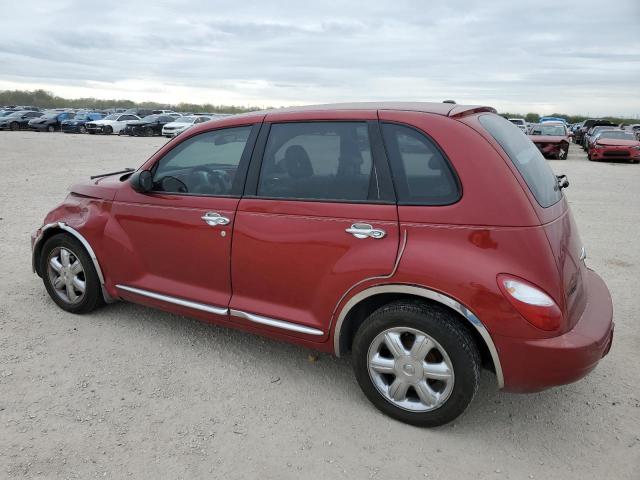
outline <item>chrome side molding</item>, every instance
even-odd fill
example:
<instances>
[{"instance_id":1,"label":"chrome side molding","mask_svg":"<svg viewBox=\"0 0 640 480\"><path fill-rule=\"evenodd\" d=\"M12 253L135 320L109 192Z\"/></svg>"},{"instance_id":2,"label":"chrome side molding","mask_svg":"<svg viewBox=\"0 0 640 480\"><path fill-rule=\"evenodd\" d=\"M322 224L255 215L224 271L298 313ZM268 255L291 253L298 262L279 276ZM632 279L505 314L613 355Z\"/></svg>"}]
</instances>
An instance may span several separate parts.
<instances>
[{"instance_id":1,"label":"chrome side molding","mask_svg":"<svg viewBox=\"0 0 640 480\"><path fill-rule=\"evenodd\" d=\"M245 319L251 322L300 333L318 336L324 335L323 331L313 328L281 320L266 317L237 310L231 308L230 315Z\"/></svg>"},{"instance_id":2,"label":"chrome side molding","mask_svg":"<svg viewBox=\"0 0 640 480\"><path fill-rule=\"evenodd\" d=\"M119 284L116 287L116 288L150 298L197 310L220 315L225 315L229 312L227 308L200 303L191 301L146 290Z\"/></svg>"},{"instance_id":3,"label":"chrome side molding","mask_svg":"<svg viewBox=\"0 0 640 480\"><path fill-rule=\"evenodd\" d=\"M445 295L430 289L424 287L402 284L391 284L387 285L375 286L364 290L353 296L345 305L340 312L337 321L334 332L334 350L336 355L340 357L340 334L343 322L351 309L357 304L363 300L374 295L386 293L399 293L417 296L429 299L449 307L460 314L464 318L476 329L485 343L489 351L495 368L497 381L499 388L504 388L504 379L500 361L496 347L487 329L477 316L465 306L453 299Z\"/></svg>"}]
</instances>

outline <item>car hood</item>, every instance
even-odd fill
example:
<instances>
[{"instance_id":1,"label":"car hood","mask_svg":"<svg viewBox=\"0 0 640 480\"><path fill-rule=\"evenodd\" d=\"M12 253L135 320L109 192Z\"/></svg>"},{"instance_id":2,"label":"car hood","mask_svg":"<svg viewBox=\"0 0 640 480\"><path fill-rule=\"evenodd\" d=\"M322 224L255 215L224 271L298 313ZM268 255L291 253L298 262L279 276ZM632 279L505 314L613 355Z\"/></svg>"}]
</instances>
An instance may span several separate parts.
<instances>
[{"instance_id":1,"label":"car hood","mask_svg":"<svg viewBox=\"0 0 640 480\"><path fill-rule=\"evenodd\" d=\"M596 143L599 145L610 146L627 146L629 147L640 146L640 141L633 140L615 139L611 139L605 138L607 139L598 139Z\"/></svg>"},{"instance_id":2,"label":"car hood","mask_svg":"<svg viewBox=\"0 0 640 480\"><path fill-rule=\"evenodd\" d=\"M74 184L69 188L70 192L88 197L110 201L114 199L117 191L121 188L124 183L124 181L119 180L128 174L119 174L92 180L88 180Z\"/></svg>"},{"instance_id":3,"label":"car hood","mask_svg":"<svg viewBox=\"0 0 640 480\"><path fill-rule=\"evenodd\" d=\"M559 136L537 135L528 135L529 139L530 139L535 143L559 143L563 141L568 141L567 136Z\"/></svg>"}]
</instances>

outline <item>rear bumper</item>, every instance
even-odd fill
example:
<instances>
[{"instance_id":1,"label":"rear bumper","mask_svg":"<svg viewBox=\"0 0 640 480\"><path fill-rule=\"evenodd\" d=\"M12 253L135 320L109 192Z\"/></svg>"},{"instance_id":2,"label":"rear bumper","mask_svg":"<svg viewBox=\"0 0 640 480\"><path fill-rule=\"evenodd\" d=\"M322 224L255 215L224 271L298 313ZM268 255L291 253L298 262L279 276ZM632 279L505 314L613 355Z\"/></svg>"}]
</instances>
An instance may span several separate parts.
<instances>
[{"instance_id":1,"label":"rear bumper","mask_svg":"<svg viewBox=\"0 0 640 480\"><path fill-rule=\"evenodd\" d=\"M504 390L515 392L535 392L551 387L575 382L588 374L609 351L612 344L614 327L612 300L606 284L595 272L588 270L586 283L587 293L587 304L582 316L572 330L560 336L546 339L521 339L492 335L493 339L499 354L504 376Z\"/></svg>"}]
</instances>

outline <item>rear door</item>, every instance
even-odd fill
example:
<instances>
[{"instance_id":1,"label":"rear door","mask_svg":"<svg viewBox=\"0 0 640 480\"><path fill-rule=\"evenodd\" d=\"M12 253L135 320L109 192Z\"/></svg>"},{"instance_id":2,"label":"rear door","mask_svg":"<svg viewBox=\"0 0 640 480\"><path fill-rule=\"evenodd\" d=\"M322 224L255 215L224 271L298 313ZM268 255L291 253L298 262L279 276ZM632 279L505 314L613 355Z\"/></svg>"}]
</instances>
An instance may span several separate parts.
<instances>
[{"instance_id":1,"label":"rear door","mask_svg":"<svg viewBox=\"0 0 640 480\"><path fill-rule=\"evenodd\" d=\"M377 132L376 111L331 118L329 114L320 120L308 114L305 118L267 118L252 160L244 196L239 205L235 219L232 265L233 294L230 305L231 321L248 324L280 334L302 337L312 341L326 340L333 311L343 294L356 284L368 278L389 274L393 269L399 242L397 214L387 166L381 157L381 146Z\"/></svg>"}]
</instances>

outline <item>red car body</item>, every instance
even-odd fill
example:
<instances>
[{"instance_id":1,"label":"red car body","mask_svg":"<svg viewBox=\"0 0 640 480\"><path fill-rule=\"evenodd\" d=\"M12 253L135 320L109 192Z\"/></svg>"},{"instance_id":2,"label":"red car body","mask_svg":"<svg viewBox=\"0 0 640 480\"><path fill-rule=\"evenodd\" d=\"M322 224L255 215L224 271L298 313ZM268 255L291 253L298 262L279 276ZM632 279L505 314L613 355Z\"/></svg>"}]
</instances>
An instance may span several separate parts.
<instances>
[{"instance_id":1,"label":"red car body","mask_svg":"<svg viewBox=\"0 0 640 480\"><path fill-rule=\"evenodd\" d=\"M589 160L595 161L610 160L626 160L632 163L640 163L640 141L634 140L629 140L613 138L600 138L589 145L588 156Z\"/></svg>"},{"instance_id":2,"label":"red car body","mask_svg":"<svg viewBox=\"0 0 640 480\"><path fill-rule=\"evenodd\" d=\"M233 173L247 176L243 193L233 196L209 196L137 192L125 176L111 176L72 186L70 195L48 214L32 238L34 268L41 277L40 258L43 241L57 232L67 232L82 242L95 263L106 301L121 299L341 355L349 351L359 320L391 298L414 298L437 303L453 312L472 331L481 351L484 365L496 373L498 387L515 392L531 392L578 380L592 370L609 349L613 337L612 302L603 280L584 264L585 252L565 196L544 209L507 153L482 124L483 116L498 117L487 107L419 103L413 104L361 104L285 109L234 116L196 126L165 144L138 171L148 170L180 144L202 133L243 125L251 127L248 170ZM367 122L372 133L383 123L406 125L428 135L448 157L461 186L460 199L447 205L423 206L385 202L348 202L291 200L260 198L252 187L270 125L329 121ZM551 331L536 327L506 297L497 280L503 274L522 279L551 296L559 312L558 323ZM362 240L344 232L355 223L368 223L387 232L384 238ZM212 229L201 217L212 210L230 221ZM383 158L382 138L373 135L371 149ZM390 169L380 163L383 174Z\"/></svg>"}]
</instances>

